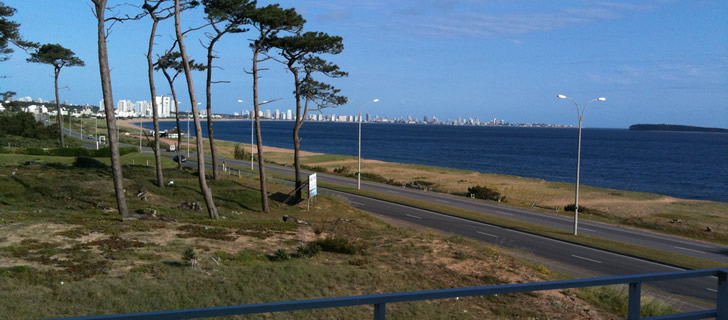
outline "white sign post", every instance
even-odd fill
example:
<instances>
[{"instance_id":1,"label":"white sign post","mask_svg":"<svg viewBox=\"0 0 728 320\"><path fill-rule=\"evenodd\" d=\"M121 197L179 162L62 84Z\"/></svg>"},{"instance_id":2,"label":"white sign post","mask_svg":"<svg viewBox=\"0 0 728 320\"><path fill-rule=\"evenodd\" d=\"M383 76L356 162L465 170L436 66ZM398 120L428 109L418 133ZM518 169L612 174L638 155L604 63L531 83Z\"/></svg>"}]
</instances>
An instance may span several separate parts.
<instances>
[{"instance_id":1,"label":"white sign post","mask_svg":"<svg viewBox=\"0 0 728 320\"><path fill-rule=\"evenodd\" d=\"M309 176L308 186L309 192L309 194L307 206L307 211L309 207L310 209L310 204L311 198L312 198L317 195L317 175L318 174L314 173Z\"/></svg>"}]
</instances>

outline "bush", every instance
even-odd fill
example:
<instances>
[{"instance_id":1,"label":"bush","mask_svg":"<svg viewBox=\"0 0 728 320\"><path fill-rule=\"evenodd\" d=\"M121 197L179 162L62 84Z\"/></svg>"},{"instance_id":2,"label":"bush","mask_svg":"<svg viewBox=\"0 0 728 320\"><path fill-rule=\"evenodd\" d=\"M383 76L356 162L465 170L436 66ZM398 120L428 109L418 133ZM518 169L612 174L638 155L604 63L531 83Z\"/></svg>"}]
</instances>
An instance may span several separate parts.
<instances>
[{"instance_id":1,"label":"bush","mask_svg":"<svg viewBox=\"0 0 728 320\"><path fill-rule=\"evenodd\" d=\"M303 169L312 171L317 172L328 172L328 169L325 167L319 166L315 166L301 165L302 170Z\"/></svg>"},{"instance_id":2,"label":"bush","mask_svg":"<svg viewBox=\"0 0 728 320\"><path fill-rule=\"evenodd\" d=\"M506 198L497 191L484 186L474 186L469 188L468 189L468 193L475 198L489 200L503 201Z\"/></svg>"},{"instance_id":3,"label":"bush","mask_svg":"<svg viewBox=\"0 0 728 320\"><path fill-rule=\"evenodd\" d=\"M189 247L183 251L182 258L182 259L185 263L189 263L193 260L196 259L196 254L193 248Z\"/></svg>"},{"instance_id":4,"label":"bush","mask_svg":"<svg viewBox=\"0 0 728 320\"><path fill-rule=\"evenodd\" d=\"M339 174L349 174L352 170L351 168L347 166L342 166L344 167L336 168L333 171L333 172Z\"/></svg>"},{"instance_id":5,"label":"bush","mask_svg":"<svg viewBox=\"0 0 728 320\"><path fill-rule=\"evenodd\" d=\"M88 157L77 157L73 163L73 166L79 168L87 168L104 169L108 166L102 162L96 159Z\"/></svg>"},{"instance_id":6,"label":"bush","mask_svg":"<svg viewBox=\"0 0 728 320\"><path fill-rule=\"evenodd\" d=\"M316 255L322 250L321 246L314 242L312 242L299 247L298 246L297 253L300 257L312 257Z\"/></svg>"},{"instance_id":7,"label":"bush","mask_svg":"<svg viewBox=\"0 0 728 320\"><path fill-rule=\"evenodd\" d=\"M329 238L317 240L314 243L318 245L321 249L323 251L338 253L353 255L360 251L360 248L353 244L348 241L347 239L339 237L334 238Z\"/></svg>"},{"instance_id":8,"label":"bush","mask_svg":"<svg viewBox=\"0 0 728 320\"><path fill-rule=\"evenodd\" d=\"M595 211L589 208L583 206L579 206L579 212L584 213L595 213ZM574 212L576 208L576 206L573 202L572 204L567 205L564 207L564 211L567 211Z\"/></svg>"},{"instance_id":9,"label":"bush","mask_svg":"<svg viewBox=\"0 0 728 320\"><path fill-rule=\"evenodd\" d=\"M278 249L273 255L269 256L269 259L272 261L277 262L289 260L291 257L286 251L282 249Z\"/></svg>"},{"instance_id":10,"label":"bush","mask_svg":"<svg viewBox=\"0 0 728 320\"><path fill-rule=\"evenodd\" d=\"M238 160L249 160L250 158L250 153L246 152L245 148L241 145L236 143L234 151L234 158ZM254 155L254 159L257 159L257 156Z\"/></svg>"},{"instance_id":11,"label":"bush","mask_svg":"<svg viewBox=\"0 0 728 320\"><path fill-rule=\"evenodd\" d=\"M47 155L47 152L44 150L40 148L27 148L21 153L29 155Z\"/></svg>"}]
</instances>

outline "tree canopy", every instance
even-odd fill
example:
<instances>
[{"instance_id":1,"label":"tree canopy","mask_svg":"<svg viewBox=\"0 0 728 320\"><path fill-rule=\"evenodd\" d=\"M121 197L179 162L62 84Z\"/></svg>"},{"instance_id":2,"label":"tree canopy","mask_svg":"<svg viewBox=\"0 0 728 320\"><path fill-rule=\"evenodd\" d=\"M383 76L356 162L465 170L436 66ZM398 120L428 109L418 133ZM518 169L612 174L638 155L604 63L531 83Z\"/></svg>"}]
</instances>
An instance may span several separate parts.
<instances>
[{"instance_id":1,"label":"tree canopy","mask_svg":"<svg viewBox=\"0 0 728 320\"><path fill-rule=\"evenodd\" d=\"M34 52L32 52L30 58L27 59L27 62L48 64L53 65L56 69L60 69L66 66L85 66L84 61L77 57L73 51L64 47L59 44L44 44Z\"/></svg>"}]
</instances>

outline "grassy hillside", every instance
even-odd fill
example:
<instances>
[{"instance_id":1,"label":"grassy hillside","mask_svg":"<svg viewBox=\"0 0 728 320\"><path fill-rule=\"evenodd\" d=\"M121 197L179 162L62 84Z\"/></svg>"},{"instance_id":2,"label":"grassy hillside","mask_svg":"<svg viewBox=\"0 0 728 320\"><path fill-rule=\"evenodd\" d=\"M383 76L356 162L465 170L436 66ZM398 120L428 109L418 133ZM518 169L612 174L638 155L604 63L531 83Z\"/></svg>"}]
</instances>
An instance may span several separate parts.
<instances>
[{"instance_id":1,"label":"grassy hillside","mask_svg":"<svg viewBox=\"0 0 728 320\"><path fill-rule=\"evenodd\" d=\"M73 158L0 154L0 288L0 308L7 318L36 318L175 309L414 290L538 281L555 279L548 269L513 258L494 248L456 236L448 236L391 226L351 207L344 201L318 196L308 211L304 204L289 206L279 202L291 187L271 183L271 214L260 213L258 183L254 178L227 177L210 183L222 220L208 220L204 209L198 212L191 203L204 204L194 172L173 170L170 162L164 176L175 182L162 189L153 186L153 168L137 165L124 166L126 193L130 209L137 214L138 220L122 222L115 208L109 169L75 168ZM599 290L597 294L577 291L557 291L387 305L388 315L392 319L485 318L616 318L624 309L623 304L611 302L597 306L584 302L579 295L598 301L613 291ZM264 315L259 318L273 319L370 318L371 306ZM124 163L145 161L143 154L124 155ZM652 304L647 314L656 314L669 310L660 304ZM283 215L296 218L283 223Z\"/></svg>"}]
</instances>

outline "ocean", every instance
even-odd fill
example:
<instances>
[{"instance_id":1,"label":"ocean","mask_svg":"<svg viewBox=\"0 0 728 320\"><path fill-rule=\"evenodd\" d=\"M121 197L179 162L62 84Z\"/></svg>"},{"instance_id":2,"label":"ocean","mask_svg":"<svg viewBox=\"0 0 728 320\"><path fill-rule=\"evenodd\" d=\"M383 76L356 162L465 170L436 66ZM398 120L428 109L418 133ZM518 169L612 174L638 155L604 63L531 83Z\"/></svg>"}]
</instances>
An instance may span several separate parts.
<instances>
[{"instance_id":1,"label":"ocean","mask_svg":"<svg viewBox=\"0 0 728 320\"><path fill-rule=\"evenodd\" d=\"M362 158L393 162L410 163L536 178L552 181L575 183L578 128L487 127L362 123ZM681 198L728 202L728 133L712 133L643 131L630 131L626 129L609 129L585 128L582 133L581 184L615 189L650 192ZM329 154L357 155L357 123L305 122L300 133L302 150ZM263 145L292 149L292 121L262 121ZM215 138L223 140L250 143L250 121L219 121L215 123ZM174 128L173 122L160 122L161 131ZM202 123L203 136L207 137L206 121ZM152 128L152 123L144 123L145 128ZM182 130L186 131L186 122L182 121Z\"/></svg>"}]
</instances>

